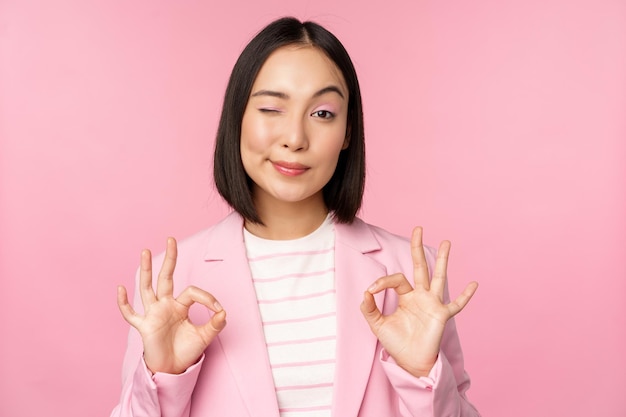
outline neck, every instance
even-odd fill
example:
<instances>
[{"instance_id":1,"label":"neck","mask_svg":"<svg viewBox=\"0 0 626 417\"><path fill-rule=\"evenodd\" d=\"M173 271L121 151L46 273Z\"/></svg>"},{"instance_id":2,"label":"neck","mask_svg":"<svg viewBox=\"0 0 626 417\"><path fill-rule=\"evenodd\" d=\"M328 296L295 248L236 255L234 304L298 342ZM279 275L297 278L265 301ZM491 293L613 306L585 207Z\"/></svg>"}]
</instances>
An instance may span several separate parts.
<instances>
[{"instance_id":1,"label":"neck","mask_svg":"<svg viewBox=\"0 0 626 417\"><path fill-rule=\"evenodd\" d=\"M296 239L308 235L317 229L327 217L328 211L320 194L303 201L297 202L279 202L273 201L272 204L265 204L261 201L255 201L255 206L259 215L263 225L253 223L245 221L244 227L251 233L262 238L274 240L287 240Z\"/></svg>"}]
</instances>

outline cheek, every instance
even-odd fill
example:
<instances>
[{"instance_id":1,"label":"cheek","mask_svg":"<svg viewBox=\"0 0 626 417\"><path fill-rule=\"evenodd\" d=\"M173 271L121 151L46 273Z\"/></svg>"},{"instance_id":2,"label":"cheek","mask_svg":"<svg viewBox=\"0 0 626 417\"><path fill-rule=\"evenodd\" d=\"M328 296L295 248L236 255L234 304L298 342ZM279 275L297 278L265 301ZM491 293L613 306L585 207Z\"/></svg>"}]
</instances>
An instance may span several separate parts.
<instances>
[{"instance_id":1,"label":"cheek","mask_svg":"<svg viewBox=\"0 0 626 417\"><path fill-rule=\"evenodd\" d=\"M332 140L334 141L325 144L327 145L323 147L318 155L318 160L320 163L320 167L324 165L325 176L328 176L327 181L331 177L336 169L338 161L342 148L342 141Z\"/></svg>"},{"instance_id":2,"label":"cheek","mask_svg":"<svg viewBox=\"0 0 626 417\"><path fill-rule=\"evenodd\" d=\"M325 147L327 151L327 156L330 158L338 159L339 155L341 151L347 148L348 143L346 137L346 131L345 126L341 127L338 127L332 134L329 141Z\"/></svg>"},{"instance_id":3,"label":"cheek","mask_svg":"<svg viewBox=\"0 0 626 417\"><path fill-rule=\"evenodd\" d=\"M241 140L240 147L241 145L242 156L245 151L255 153L261 153L267 150L271 141L272 135L271 131L267 125L268 124L262 122L261 118L257 117L246 112L242 121Z\"/></svg>"}]
</instances>

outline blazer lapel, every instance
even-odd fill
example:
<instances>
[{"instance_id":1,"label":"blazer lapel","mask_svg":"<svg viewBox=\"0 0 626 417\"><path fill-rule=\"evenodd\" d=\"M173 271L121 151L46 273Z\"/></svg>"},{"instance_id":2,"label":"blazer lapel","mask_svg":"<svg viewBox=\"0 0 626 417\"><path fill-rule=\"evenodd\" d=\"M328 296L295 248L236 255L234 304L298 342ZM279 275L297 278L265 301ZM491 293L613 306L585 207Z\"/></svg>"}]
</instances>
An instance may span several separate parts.
<instances>
[{"instance_id":1,"label":"blazer lapel","mask_svg":"<svg viewBox=\"0 0 626 417\"><path fill-rule=\"evenodd\" d=\"M216 226L210 235L204 258L206 262L213 263L211 270L213 275L210 279L216 288L213 293L227 312L227 324L218 337L235 380L239 388L241 396L247 407L251 416L261 415L271 417L278 417L279 413L274 387L256 295L248 265L243 238L243 219L234 212ZM208 287L209 291L214 291Z\"/></svg>"},{"instance_id":2,"label":"blazer lapel","mask_svg":"<svg viewBox=\"0 0 626 417\"><path fill-rule=\"evenodd\" d=\"M337 351L332 416L354 416L358 415L376 352L377 340L361 313L360 306L365 290L377 279L388 274L386 268L366 254L380 250L380 245L367 225L357 218L351 225L336 224L335 274L337 297ZM384 292L375 295L376 303L382 311Z\"/></svg>"},{"instance_id":3,"label":"blazer lapel","mask_svg":"<svg viewBox=\"0 0 626 417\"><path fill-rule=\"evenodd\" d=\"M217 297L227 313L227 325L218 337L234 379L238 385L241 396L251 415L278 417L279 413L261 320L243 241L243 219L234 212L216 225L209 235L203 261L210 266L210 274L203 286ZM337 349L332 416L354 416L358 415L376 352L377 340L360 312L360 307L364 292L375 279L387 275L386 268L367 254L380 250L380 245L366 224L357 219L350 225L336 224L335 273L337 297ZM382 310L385 292L375 295L377 304Z\"/></svg>"}]
</instances>

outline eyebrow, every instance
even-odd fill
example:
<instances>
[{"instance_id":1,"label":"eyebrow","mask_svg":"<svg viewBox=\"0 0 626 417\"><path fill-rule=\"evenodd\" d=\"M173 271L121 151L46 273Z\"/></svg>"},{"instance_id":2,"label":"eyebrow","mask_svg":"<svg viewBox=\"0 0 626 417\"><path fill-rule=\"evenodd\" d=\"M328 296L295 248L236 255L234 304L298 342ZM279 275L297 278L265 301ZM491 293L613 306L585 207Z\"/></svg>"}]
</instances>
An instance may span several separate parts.
<instances>
[{"instance_id":1,"label":"eyebrow","mask_svg":"<svg viewBox=\"0 0 626 417\"><path fill-rule=\"evenodd\" d=\"M283 92L268 90L259 90L251 95L251 97L266 96L274 97L285 100L289 99L289 95ZM313 94L313 98L316 98L328 93L333 92L337 93L341 98L346 99L341 91L337 86L331 85L320 90Z\"/></svg>"}]
</instances>

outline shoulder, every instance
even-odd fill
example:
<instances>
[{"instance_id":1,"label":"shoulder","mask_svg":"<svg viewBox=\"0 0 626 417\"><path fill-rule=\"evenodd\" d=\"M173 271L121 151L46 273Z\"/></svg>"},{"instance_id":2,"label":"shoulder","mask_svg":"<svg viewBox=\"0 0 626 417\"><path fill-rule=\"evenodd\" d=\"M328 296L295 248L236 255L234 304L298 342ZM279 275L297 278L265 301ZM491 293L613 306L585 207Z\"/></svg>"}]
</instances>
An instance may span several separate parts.
<instances>
[{"instance_id":1,"label":"shoulder","mask_svg":"<svg viewBox=\"0 0 626 417\"><path fill-rule=\"evenodd\" d=\"M396 234L389 231L379 226L368 223L359 218L356 218L354 224L368 229L383 246L392 248L396 248L400 247L405 248L410 248L411 240L410 242L410 237ZM430 246L424 245L425 250L427 253L431 252L436 254L436 249ZM410 229L408 233L413 232Z\"/></svg>"},{"instance_id":2,"label":"shoulder","mask_svg":"<svg viewBox=\"0 0 626 417\"><path fill-rule=\"evenodd\" d=\"M180 241L179 246L188 247L195 247L210 244L214 241L228 238L232 239L242 234L243 224L243 220L239 214L235 212L231 212L219 221L191 235L186 237Z\"/></svg>"},{"instance_id":3,"label":"shoulder","mask_svg":"<svg viewBox=\"0 0 626 417\"><path fill-rule=\"evenodd\" d=\"M379 226L368 223L359 218L355 218L353 223L339 226L340 233L345 240L370 256L385 264L391 263L406 266L412 264L410 238L393 233ZM436 250L428 246L424 246L425 255L429 264L434 261L436 254Z\"/></svg>"},{"instance_id":4,"label":"shoulder","mask_svg":"<svg viewBox=\"0 0 626 417\"><path fill-rule=\"evenodd\" d=\"M243 219L236 213L231 213L218 222L191 235L177 241L178 252L177 267L191 263L215 260L220 259L227 254L232 252L239 245L243 245ZM154 258L154 263L161 263L164 256L164 252Z\"/></svg>"},{"instance_id":5,"label":"shoulder","mask_svg":"<svg viewBox=\"0 0 626 417\"><path fill-rule=\"evenodd\" d=\"M381 244L395 246L401 246L406 247L407 244L410 244L410 240L408 237L395 234L379 226L368 223L358 218L354 220L359 222L371 232Z\"/></svg>"}]
</instances>

